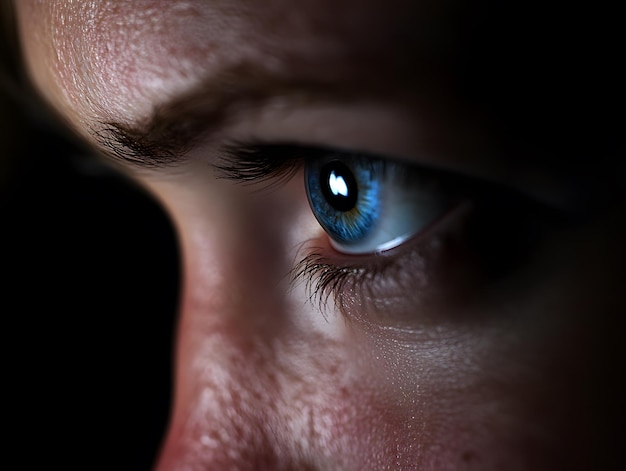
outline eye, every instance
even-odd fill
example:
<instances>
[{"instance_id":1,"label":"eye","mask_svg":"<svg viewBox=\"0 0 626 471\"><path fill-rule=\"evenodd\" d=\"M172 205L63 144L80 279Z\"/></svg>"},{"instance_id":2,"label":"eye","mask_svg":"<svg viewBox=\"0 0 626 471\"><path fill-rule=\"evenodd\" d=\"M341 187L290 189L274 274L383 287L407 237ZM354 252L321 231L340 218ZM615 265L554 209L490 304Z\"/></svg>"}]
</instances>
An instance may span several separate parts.
<instances>
[{"instance_id":1,"label":"eye","mask_svg":"<svg viewBox=\"0 0 626 471\"><path fill-rule=\"evenodd\" d=\"M423 175L414 166L367 156L332 156L307 160L305 167L305 183L310 206L319 223L327 233L335 249L341 252L352 254L372 253L387 250L397 246L422 231L444 214L451 203L440 188L436 178Z\"/></svg>"}]
</instances>

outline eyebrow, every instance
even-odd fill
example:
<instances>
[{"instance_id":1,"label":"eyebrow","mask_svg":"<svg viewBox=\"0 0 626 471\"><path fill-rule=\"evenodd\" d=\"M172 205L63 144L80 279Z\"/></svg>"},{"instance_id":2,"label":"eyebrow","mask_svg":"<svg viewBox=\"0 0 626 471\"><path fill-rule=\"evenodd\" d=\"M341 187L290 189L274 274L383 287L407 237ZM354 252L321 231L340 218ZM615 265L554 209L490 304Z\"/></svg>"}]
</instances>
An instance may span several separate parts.
<instances>
[{"instance_id":1,"label":"eyebrow","mask_svg":"<svg viewBox=\"0 0 626 471\"><path fill-rule=\"evenodd\" d=\"M345 77L326 78L294 75L288 76L265 70L257 64L241 64L223 70L208 77L192 88L162 104L156 105L148 117L129 124L117 122L101 122L90 131L93 136L107 156L134 168L147 169L157 169L175 166L186 160L186 155L203 139L207 138L248 111L257 108L272 99L287 98L293 103L304 104L331 99L337 102L348 102L380 88L381 82L380 77L364 81L355 81Z\"/></svg>"}]
</instances>

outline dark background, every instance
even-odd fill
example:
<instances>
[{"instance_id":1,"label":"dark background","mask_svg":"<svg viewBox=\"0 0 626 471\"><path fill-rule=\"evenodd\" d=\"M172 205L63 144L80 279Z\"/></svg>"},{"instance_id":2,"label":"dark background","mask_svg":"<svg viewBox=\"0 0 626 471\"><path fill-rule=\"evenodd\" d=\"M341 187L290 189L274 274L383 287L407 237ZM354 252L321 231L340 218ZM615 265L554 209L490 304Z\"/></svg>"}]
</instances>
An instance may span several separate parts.
<instances>
[{"instance_id":1,"label":"dark background","mask_svg":"<svg viewBox=\"0 0 626 471\"><path fill-rule=\"evenodd\" d=\"M171 356L179 276L176 244L172 229L162 210L138 187L96 159L89 151L55 124L55 120L38 101L9 85L0 87L0 239L2 282L0 292L6 370L2 382L6 398L3 425L10 438L3 447L19 462L18 469L47 469L49 465L60 465L64 469L109 469L150 470L167 422L170 396Z\"/></svg>"}]
</instances>

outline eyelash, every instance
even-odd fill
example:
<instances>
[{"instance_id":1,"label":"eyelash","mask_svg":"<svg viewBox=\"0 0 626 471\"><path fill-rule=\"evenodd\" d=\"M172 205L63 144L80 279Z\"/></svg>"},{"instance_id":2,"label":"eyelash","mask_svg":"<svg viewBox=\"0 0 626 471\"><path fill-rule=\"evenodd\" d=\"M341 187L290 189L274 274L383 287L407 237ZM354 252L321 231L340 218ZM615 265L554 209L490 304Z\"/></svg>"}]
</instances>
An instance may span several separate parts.
<instances>
[{"instance_id":1,"label":"eyelash","mask_svg":"<svg viewBox=\"0 0 626 471\"><path fill-rule=\"evenodd\" d=\"M288 182L304 164L306 158L315 158L314 153L321 153L319 149L307 148L301 146L285 144L245 143L231 143L223 147L218 163L213 164L218 173L218 178L230 180L242 184L252 184L265 183L263 189L272 189Z\"/></svg>"},{"instance_id":2,"label":"eyelash","mask_svg":"<svg viewBox=\"0 0 626 471\"><path fill-rule=\"evenodd\" d=\"M309 295L309 301L318 305L320 311L325 312L331 298L344 315L358 311L350 309L357 299L362 303L366 299L375 298L376 287L384 280L386 285L393 283L398 289L402 289L401 275L403 264L398 261L398 253L408 256L421 257L414 248L408 250L403 247L399 247L382 254L373 254L358 256L346 256L336 253L325 255L331 249L327 247L310 247L306 249L309 253L295 263L293 268L288 275L293 286L303 283ZM319 159L332 153L350 156L350 152L318 147L309 147L298 144L271 144L259 142L249 143L234 142L224 147L218 161L214 164L218 178L230 180L244 185L263 184L260 190L270 190L284 184L296 175L308 159Z\"/></svg>"}]
</instances>

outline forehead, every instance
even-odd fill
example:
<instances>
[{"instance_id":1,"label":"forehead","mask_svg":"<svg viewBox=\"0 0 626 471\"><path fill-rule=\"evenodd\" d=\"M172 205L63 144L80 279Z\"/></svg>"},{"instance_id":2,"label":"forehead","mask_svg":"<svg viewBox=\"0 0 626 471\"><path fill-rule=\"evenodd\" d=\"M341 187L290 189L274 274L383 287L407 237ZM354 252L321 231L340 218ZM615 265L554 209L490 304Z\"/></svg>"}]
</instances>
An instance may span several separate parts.
<instances>
[{"instance_id":1,"label":"forehead","mask_svg":"<svg viewBox=\"0 0 626 471\"><path fill-rule=\"evenodd\" d=\"M233 65L254 62L274 72L296 74L331 81L347 76L355 80L364 75L398 75L399 69L415 63L416 58L439 57L449 35L444 34L451 5L434 1L438 6L407 0L366 1L346 0L277 0L262 2L237 1L175 0L91 1L75 2L27 0L18 4L27 53L36 79L60 106L69 105L83 115L101 119L120 119L125 116L140 116L172 94L190 87L219 70ZM36 40L30 32L34 29L38 32Z\"/></svg>"}]
</instances>

